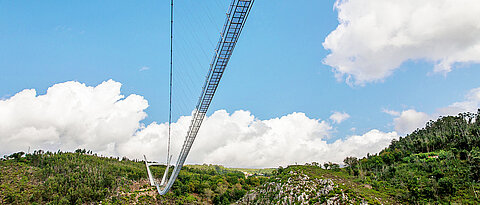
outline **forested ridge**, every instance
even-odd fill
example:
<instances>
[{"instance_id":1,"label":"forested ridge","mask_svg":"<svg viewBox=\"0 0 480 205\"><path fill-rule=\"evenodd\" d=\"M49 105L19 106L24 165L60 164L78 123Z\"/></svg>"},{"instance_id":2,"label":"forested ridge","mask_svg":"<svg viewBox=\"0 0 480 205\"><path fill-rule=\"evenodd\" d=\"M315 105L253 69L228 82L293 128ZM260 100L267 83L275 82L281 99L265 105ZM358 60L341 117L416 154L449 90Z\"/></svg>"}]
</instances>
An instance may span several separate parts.
<instances>
[{"instance_id":1,"label":"forested ridge","mask_svg":"<svg viewBox=\"0 0 480 205\"><path fill-rule=\"evenodd\" d=\"M404 137L392 141L390 145L377 154L368 154L364 158L346 157L342 168L339 164L328 162L322 165L314 162L303 165L290 166L286 168L255 170L256 169L234 169L213 165L197 165L184 167L170 192L164 196L159 196L155 189L149 185L143 161L98 156L90 151L78 149L73 153L59 151L55 152L36 151L26 154L21 152L2 157L0 163L0 204L130 204L134 203L147 204L228 204L235 203L248 204L253 202L262 204L275 203L325 204L323 203L359 204L480 204L480 110L476 113L463 113L456 116L446 116L427 123L425 128L419 129ZM152 171L159 179L164 170L164 166L152 167ZM243 172L259 174L247 177Z\"/></svg>"},{"instance_id":2,"label":"forested ridge","mask_svg":"<svg viewBox=\"0 0 480 205\"><path fill-rule=\"evenodd\" d=\"M392 141L390 145L377 154L370 154L360 159L353 157L348 157L344 159L345 166L341 169L339 164L327 162L322 165L315 162L299 166L295 165L277 169L265 184L248 193L241 201L268 204L413 204L480 204L480 110L476 113L462 113L456 116L447 116L428 122L424 128L419 129L404 137ZM326 179L330 184L324 186ZM314 183L319 180L323 183Z\"/></svg>"},{"instance_id":3,"label":"forested ridge","mask_svg":"<svg viewBox=\"0 0 480 205\"><path fill-rule=\"evenodd\" d=\"M400 201L412 203L451 203L476 204L480 203L479 197L480 193L480 185L479 181L480 173L480 110L476 113L462 113L456 116L449 116L441 117L435 121L429 121L423 129L418 129L410 134L397 140L393 140L389 146L377 154L367 156L362 159L347 157L344 161L347 166L345 170L358 178L361 183L371 184L374 189L390 194Z\"/></svg>"}]
</instances>

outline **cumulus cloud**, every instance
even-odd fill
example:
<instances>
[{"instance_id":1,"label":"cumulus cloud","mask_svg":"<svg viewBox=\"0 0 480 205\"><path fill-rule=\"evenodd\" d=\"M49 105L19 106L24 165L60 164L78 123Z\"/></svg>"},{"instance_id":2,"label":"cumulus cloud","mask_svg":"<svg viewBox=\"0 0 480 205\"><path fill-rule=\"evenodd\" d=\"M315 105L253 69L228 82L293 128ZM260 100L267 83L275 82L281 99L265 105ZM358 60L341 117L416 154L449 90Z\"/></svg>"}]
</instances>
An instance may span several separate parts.
<instances>
[{"instance_id":1,"label":"cumulus cloud","mask_svg":"<svg viewBox=\"0 0 480 205\"><path fill-rule=\"evenodd\" d=\"M323 44L324 48L332 52L324 59L324 63L334 68L338 80L346 78L347 83L363 84L369 82L382 80L390 75L404 62L410 60L424 60L434 63L434 72L448 73L456 63L480 63L480 19L478 15L480 11L480 4L475 0L401 0L336 0L335 7L338 11L339 26L327 36Z\"/></svg>"},{"instance_id":2,"label":"cumulus cloud","mask_svg":"<svg viewBox=\"0 0 480 205\"><path fill-rule=\"evenodd\" d=\"M335 111L330 117L330 118L333 122L338 124L348 119L349 117L350 119L350 115L348 113L344 112L339 112Z\"/></svg>"},{"instance_id":3,"label":"cumulus cloud","mask_svg":"<svg viewBox=\"0 0 480 205\"><path fill-rule=\"evenodd\" d=\"M330 145L330 151L327 156L335 161L339 162L348 156L364 157L368 153L376 153L388 146L393 139L398 139L399 135L394 131L386 133L378 130L374 129L362 135L356 135L348 137L344 140L340 139L336 141Z\"/></svg>"},{"instance_id":4,"label":"cumulus cloud","mask_svg":"<svg viewBox=\"0 0 480 205\"><path fill-rule=\"evenodd\" d=\"M464 101L455 102L448 106L438 109L435 113L429 114L411 109L405 110L400 112L391 110L384 110L385 114L386 113L396 117L393 120L395 129L398 133L403 135L408 134L418 128L423 128L429 120L433 120L438 118L440 116L456 115L460 113L469 112L476 113L480 106L480 88L476 88L471 90L470 90L466 96Z\"/></svg>"},{"instance_id":5,"label":"cumulus cloud","mask_svg":"<svg viewBox=\"0 0 480 205\"><path fill-rule=\"evenodd\" d=\"M49 88L46 94L39 95L32 89L22 91L9 98L0 101L0 154L6 154L26 149L30 146L32 150L39 149L55 151L59 149L67 151L83 148L108 156L124 156L141 159L144 153L149 159L164 162L166 158L168 124L154 122L148 125L140 123L146 116L145 110L149 104L143 97L133 94L126 97L120 94L121 83L110 80L94 87L76 82L59 83ZM398 136L396 132L387 133L376 130L372 130L362 135L349 136L328 144L326 139L330 138L334 129L327 121L309 118L303 113L293 113L273 119L259 120L249 112L241 110L229 113L224 110L218 110L206 118L189 155L186 163L207 163L241 167L272 167L297 163L334 161L339 163L347 156L361 157L368 153L378 152ZM183 116L172 124L172 152L175 156L180 150L192 116Z\"/></svg>"},{"instance_id":6,"label":"cumulus cloud","mask_svg":"<svg viewBox=\"0 0 480 205\"><path fill-rule=\"evenodd\" d=\"M422 128L430 119L431 121L431 116L425 113L416 111L417 110L410 109L408 110L402 111L400 115L396 118L395 117L394 122L395 130L398 132L402 134L407 134L412 132L416 129L418 128Z\"/></svg>"},{"instance_id":7,"label":"cumulus cloud","mask_svg":"<svg viewBox=\"0 0 480 205\"><path fill-rule=\"evenodd\" d=\"M250 112L240 110L230 114L224 110L220 110L207 117L195 142L187 162L192 163L201 163L222 164L227 166L248 167L273 167L297 163L302 164L313 161L320 162L331 161L341 163L346 156L353 156L362 157L369 153L375 153L386 147L392 140L398 138L396 131L387 133L376 130L372 130L362 135L357 135L338 140L333 143L327 143L326 139L330 135L333 128L325 121L309 118L303 113L294 113L278 118L266 120L258 120ZM132 158L137 158L142 156L137 147L142 147L141 151L148 151L148 156L162 156L159 160L165 160L166 146L164 146L167 139L167 125L152 124L136 134L124 147L120 147L121 152ZM183 142L183 137L191 117L182 117L173 126L175 139L172 146L179 148Z\"/></svg>"},{"instance_id":8,"label":"cumulus cloud","mask_svg":"<svg viewBox=\"0 0 480 205\"><path fill-rule=\"evenodd\" d=\"M29 146L33 149L66 150L72 150L79 147L84 147L104 153L116 154L116 144L126 141L136 132L140 125L140 121L147 116L143 110L148 107L148 103L143 97L136 95L131 95L125 98L120 92L121 83L110 80L93 87L76 82L70 82L60 83L50 87L44 95L37 95L36 91L32 89L24 90L5 100L0 100L0 153L4 154L24 150Z\"/></svg>"}]
</instances>

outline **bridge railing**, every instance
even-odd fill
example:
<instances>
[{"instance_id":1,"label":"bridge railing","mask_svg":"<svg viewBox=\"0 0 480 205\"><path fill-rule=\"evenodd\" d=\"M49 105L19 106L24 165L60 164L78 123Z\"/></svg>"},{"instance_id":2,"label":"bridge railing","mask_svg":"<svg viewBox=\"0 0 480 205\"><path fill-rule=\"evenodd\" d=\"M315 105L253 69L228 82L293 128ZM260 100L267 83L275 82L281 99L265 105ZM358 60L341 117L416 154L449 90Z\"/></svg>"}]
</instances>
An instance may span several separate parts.
<instances>
[{"instance_id":1,"label":"bridge railing","mask_svg":"<svg viewBox=\"0 0 480 205\"><path fill-rule=\"evenodd\" d=\"M185 140L178 158L171 176L163 189L156 183L151 174L149 173L150 181L154 183L160 195L166 194L173 185L179 173L182 168L187 157L198 132L215 93L230 58L240 35L252 6L254 0L232 0L232 1L228 10L225 22L217 45L215 51L202 91L195 109L193 113L191 122ZM150 173L149 166L147 162L147 171ZM167 168L164 177L168 174L168 168Z\"/></svg>"}]
</instances>

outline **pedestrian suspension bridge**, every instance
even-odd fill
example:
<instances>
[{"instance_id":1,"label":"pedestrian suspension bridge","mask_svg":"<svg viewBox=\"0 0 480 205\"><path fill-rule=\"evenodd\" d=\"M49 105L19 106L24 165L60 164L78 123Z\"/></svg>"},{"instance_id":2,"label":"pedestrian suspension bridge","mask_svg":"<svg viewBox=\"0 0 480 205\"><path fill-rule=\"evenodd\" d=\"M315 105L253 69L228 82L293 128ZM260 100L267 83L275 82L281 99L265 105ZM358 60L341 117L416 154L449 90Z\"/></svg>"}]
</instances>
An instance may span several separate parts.
<instances>
[{"instance_id":1,"label":"pedestrian suspension bridge","mask_svg":"<svg viewBox=\"0 0 480 205\"><path fill-rule=\"evenodd\" d=\"M168 145L167 158L167 167L160 183L153 176L149 167L151 166L164 165L159 163L153 163L149 162L145 159L146 166L151 185L156 187L160 195L164 195L170 190L181 170L189 153L193 143L201 126L214 95L234 49L253 4L254 0L232 0L230 5L226 14L226 19L210 65L198 102L193 112L192 118L181 150L170 177L168 177L171 159L170 150L171 101L172 85L172 50L173 28L173 0L171 0L171 39L170 44L171 48L170 57L170 101Z\"/></svg>"}]
</instances>

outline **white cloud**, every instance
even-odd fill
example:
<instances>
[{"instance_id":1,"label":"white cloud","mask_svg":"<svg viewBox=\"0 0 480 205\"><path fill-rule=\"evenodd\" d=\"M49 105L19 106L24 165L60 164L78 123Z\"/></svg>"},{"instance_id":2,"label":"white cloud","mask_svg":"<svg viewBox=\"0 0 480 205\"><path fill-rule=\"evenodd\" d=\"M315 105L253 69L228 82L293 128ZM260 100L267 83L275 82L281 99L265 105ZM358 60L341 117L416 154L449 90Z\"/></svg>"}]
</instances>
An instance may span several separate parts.
<instances>
[{"instance_id":1,"label":"white cloud","mask_svg":"<svg viewBox=\"0 0 480 205\"><path fill-rule=\"evenodd\" d=\"M330 149L328 153L326 153L329 158L333 159L338 162L342 161L346 156L350 156L363 157L368 153L372 154L380 151L389 145L393 139L398 139L399 135L395 131L387 133L374 129L362 135L357 135L351 136L343 140L338 140L330 145Z\"/></svg>"},{"instance_id":2,"label":"white cloud","mask_svg":"<svg viewBox=\"0 0 480 205\"><path fill-rule=\"evenodd\" d=\"M24 150L29 146L33 149L66 150L72 150L79 147L86 147L96 151L115 154L115 144L126 141L135 133L139 126L139 122L145 118L147 114L142 111L148 107L148 103L143 97L136 95L131 95L126 98L120 94L121 83L109 80L95 87L90 87L77 82L70 82L60 83L50 87L45 95L37 95L36 91L32 89L24 90L5 100L0 100L0 154L4 154Z\"/></svg>"},{"instance_id":3,"label":"white cloud","mask_svg":"<svg viewBox=\"0 0 480 205\"><path fill-rule=\"evenodd\" d=\"M140 73L141 71L145 71L150 69L150 67L144 66L139 69Z\"/></svg>"},{"instance_id":4,"label":"white cloud","mask_svg":"<svg viewBox=\"0 0 480 205\"><path fill-rule=\"evenodd\" d=\"M390 115L395 116L400 116L400 112L392 110L384 109L381 111L383 112Z\"/></svg>"},{"instance_id":5,"label":"white cloud","mask_svg":"<svg viewBox=\"0 0 480 205\"><path fill-rule=\"evenodd\" d=\"M455 102L448 106L443 108L438 109L434 114L428 114L423 112L419 112L413 109L405 110L401 112L390 110L384 110L384 112L393 116L396 116L393 121L394 121L395 130L400 134L404 135L410 133L416 129L425 127L426 123L430 120L434 120L441 116L456 115L460 113L469 112L476 113L480 106L480 88L477 88L470 90L466 96L464 101Z\"/></svg>"},{"instance_id":6,"label":"white cloud","mask_svg":"<svg viewBox=\"0 0 480 205\"><path fill-rule=\"evenodd\" d=\"M444 108L439 109L438 113L441 115L456 115L461 112L476 112L480 107L480 87L470 90L466 96L464 101L452 103L452 104Z\"/></svg>"},{"instance_id":7,"label":"white cloud","mask_svg":"<svg viewBox=\"0 0 480 205\"><path fill-rule=\"evenodd\" d=\"M330 118L333 122L338 124L348 119L349 117L350 119L350 115L348 113L344 112L339 112L335 111L330 117Z\"/></svg>"},{"instance_id":8,"label":"white cloud","mask_svg":"<svg viewBox=\"0 0 480 205\"><path fill-rule=\"evenodd\" d=\"M320 162L331 161L341 163L346 156L353 156L362 157L369 153L375 153L386 147L392 140L398 138L396 132L385 133L377 130L372 130L363 135L350 136L343 140L341 139L329 144L326 140L333 128L327 122L309 118L303 113L294 113L278 118L266 120L258 120L250 112L241 110L230 114L223 110L218 110L206 119L194 144L187 162L192 163L207 163L238 167L273 167L297 163L301 164L314 161ZM147 156L162 156L156 160L165 161L167 133L167 124L152 124L136 134L124 147L120 146L120 152L137 159L142 153L137 150L148 151ZM177 148L176 153L182 144L185 131L191 117L183 117L177 123L173 124L174 138L172 146Z\"/></svg>"},{"instance_id":9,"label":"white cloud","mask_svg":"<svg viewBox=\"0 0 480 205\"><path fill-rule=\"evenodd\" d=\"M480 3L476 0L389 0L336 0L335 7L338 11L339 26L327 36L323 44L324 48L332 52L324 59L324 63L334 68L337 79L342 80L345 76L347 83L363 84L367 82L380 81L392 74L403 62L410 60L425 60L435 64L434 71L444 73L451 71L453 65L457 63L480 63L480 19L478 15L480 11Z\"/></svg>"},{"instance_id":10,"label":"white cloud","mask_svg":"<svg viewBox=\"0 0 480 205\"><path fill-rule=\"evenodd\" d=\"M79 148L85 148L104 155L125 156L132 158L141 158L144 153L150 159L165 162L168 124L153 122L147 126L140 123L146 116L145 110L149 104L143 97L136 95L125 97L120 94L121 83L110 80L93 87L76 82L59 83L49 88L46 94L38 96L35 90L24 90L5 100L0 100L0 155L25 150L30 146L32 150L39 149L55 151L59 149L69 151ZM272 167L297 163L333 161L340 162L347 156L361 157L368 153L375 153L388 145L391 140L399 136L394 132L386 133L376 130L372 130L363 135L351 136L328 144L326 139L330 137L333 127L326 121L309 118L303 113L292 113L282 117L265 120L258 120L250 112L239 110L230 114L223 110L219 110L206 118L187 160L187 163L208 163L242 167ZM180 151L191 117L184 116L172 125L172 152L175 156Z\"/></svg>"},{"instance_id":11,"label":"white cloud","mask_svg":"<svg viewBox=\"0 0 480 205\"><path fill-rule=\"evenodd\" d=\"M427 114L422 112L418 112L412 109L402 111L400 115L396 118L394 120L395 130L401 134L408 134L414 131L415 129L424 127L426 123L430 120L431 120L431 116Z\"/></svg>"}]
</instances>

